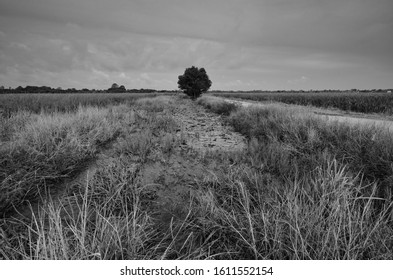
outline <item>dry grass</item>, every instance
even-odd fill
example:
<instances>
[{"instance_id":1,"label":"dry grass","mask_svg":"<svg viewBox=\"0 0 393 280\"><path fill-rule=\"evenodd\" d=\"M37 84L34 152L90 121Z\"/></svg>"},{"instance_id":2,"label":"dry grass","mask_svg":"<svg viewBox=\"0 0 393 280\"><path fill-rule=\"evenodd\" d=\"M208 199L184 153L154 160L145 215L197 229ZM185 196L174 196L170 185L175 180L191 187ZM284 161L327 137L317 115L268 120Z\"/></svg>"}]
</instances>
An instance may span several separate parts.
<instances>
[{"instance_id":1,"label":"dry grass","mask_svg":"<svg viewBox=\"0 0 393 280\"><path fill-rule=\"evenodd\" d=\"M20 111L28 111L34 113L47 112L45 113L68 112L72 112L77 110L79 106L88 106L103 107L111 105L126 104L133 104L137 99L149 97L154 97L158 95L157 93L100 93L72 94L74 93L66 94L33 94L29 93L27 94L0 94L0 116L9 117L13 114Z\"/></svg>"},{"instance_id":2,"label":"dry grass","mask_svg":"<svg viewBox=\"0 0 393 280\"><path fill-rule=\"evenodd\" d=\"M213 97L215 96L204 96L200 98L199 98L197 102L198 104L203 106L217 114L228 116L231 112L236 110L237 108L236 104L225 102L221 102L223 101L218 98Z\"/></svg>"},{"instance_id":3,"label":"dry grass","mask_svg":"<svg viewBox=\"0 0 393 280\"><path fill-rule=\"evenodd\" d=\"M0 198L1 204L0 212L3 214L27 200L28 201L38 197L40 192L45 193L45 189L50 189L56 186L61 179L70 175L80 169L84 162L92 158L100 147L115 137L120 131L121 126L127 125L127 120L119 121L118 114L128 115L121 111L125 109L120 106L115 108L79 107L78 111L70 113L50 113L32 114L27 118L26 113L22 112L9 119L10 125L5 120L6 126L13 126L11 130L3 136L0 165L1 194ZM19 126L13 125L17 119Z\"/></svg>"},{"instance_id":4,"label":"dry grass","mask_svg":"<svg viewBox=\"0 0 393 280\"><path fill-rule=\"evenodd\" d=\"M227 175L208 183L208 186L214 190L210 197L214 197L211 208L220 210L219 221L232 233L233 239L227 240L228 251L239 252L243 258L306 259L392 259L392 200L390 183L393 173L390 167L393 160L393 144L389 141L390 135L374 128L351 127L344 124L330 124L307 115L302 115L300 110L289 111L276 107L238 110L230 115L228 122L250 139L248 150L245 154L228 159L232 164L223 171ZM232 235L226 233L227 239Z\"/></svg>"},{"instance_id":5,"label":"dry grass","mask_svg":"<svg viewBox=\"0 0 393 280\"><path fill-rule=\"evenodd\" d=\"M365 113L377 113L389 115L392 115L393 101L393 94L384 92L383 93L369 92L254 92L246 93L229 92L227 93L216 93L213 95L217 96L231 98L238 98L257 101L269 101L280 102L290 104L295 104L307 106L309 105L318 107L331 108L336 108L341 110Z\"/></svg>"},{"instance_id":6,"label":"dry grass","mask_svg":"<svg viewBox=\"0 0 393 280\"><path fill-rule=\"evenodd\" d=\"M171 117L172 103L161 100L142 100L135 107L89 108L63 118L56 114L38 122L43 115L32 117L33 126L28 119L10 138L22 144L6 151L16 153L29 141L43 154L46 150L41 146L52 147L56 135L62 135L65 143L77 143L76 147L97 147L95 139L105 139L118 129L120 136L113 149L113 154L101 165L88 184L75 184L59 202L44 204L39 214L29 221L3 219L1 229L0 256L5 259L393 259L392 201L389 189L392 176L393 145L386 134L375 129L350 128L342 124L330 124L295 111L284 111L279 108L239 109L232 111L226 120L249 138L247 150L235 152L211 152L199 157L201 162L216 168L207 170L204 179L191 182L192 191L183 206L181 219L172 218L166 228L155 220L160 209L149 206L156 200L142 183L141 172L146 164L175 155L191 159L195 154L180 154L176 148L180 140L175 134L176 124ZM7 174L14 174L16 169L6 169ZM31 164L39 164L36 159L32 158ZM19 138L23 133L29 140ZM70 155L58 154L61 159ZM52 135L46 142L44 135ZM82 137L89 133L89 140ZM9 188L18 187L15 182ZM23 162L20 157L15 164ZM61 149L47 148L51 151Z\"/></svg>"}]
</instances>

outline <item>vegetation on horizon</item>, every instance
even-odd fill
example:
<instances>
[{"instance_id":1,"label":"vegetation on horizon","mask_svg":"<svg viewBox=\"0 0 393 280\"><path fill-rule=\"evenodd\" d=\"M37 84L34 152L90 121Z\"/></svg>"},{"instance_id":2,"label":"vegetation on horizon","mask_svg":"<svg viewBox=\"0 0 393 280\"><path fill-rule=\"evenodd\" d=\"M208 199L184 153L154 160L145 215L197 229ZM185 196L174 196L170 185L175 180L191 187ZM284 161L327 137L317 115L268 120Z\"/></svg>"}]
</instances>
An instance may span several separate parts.
<instances>
[{"instance_id":1,"label":"vegetation on horizon","mask_svg":"<svg viewBox=\"0 0 393 280\"><path fill-rule=\"evenodd\" d=\"M117 83L113 83L111 87L107 89L95 89L81 88L83 89L70 88L64 89L60 87L54 88L47 86L24 86L26 87L19 86L15 88L5 88L4 86L0 86L0 94L22 94L20 93L29 94L47 93L54 94L67 94L74 93L72 94L79 93L109 93L107 92L114 93L143 93L166 92L177 92L173 90L160 90L144 88L136 89L126 89L124 85L119 86Z\"/></svg>"},{"instance_id":2,"label":"vegetation on horizon","mask_svg":"<svg viewBox=\"0 0 393 280\"><path fill-rule=\"evenodd\" d=\"M69 112L76 111L81 106L93 106L104 107L110 105L125 104L132 103L137 99L147 97L154 97L160 94L156 93L111 93L83 94L63 94L59 95L47 94L34 94L30 93L28 94L8 94L0 95L0 115L7 118L19 111L28 111L34 113L38 113L43 112L47 113L58 112Z\"/></svg>"}]
</instances>

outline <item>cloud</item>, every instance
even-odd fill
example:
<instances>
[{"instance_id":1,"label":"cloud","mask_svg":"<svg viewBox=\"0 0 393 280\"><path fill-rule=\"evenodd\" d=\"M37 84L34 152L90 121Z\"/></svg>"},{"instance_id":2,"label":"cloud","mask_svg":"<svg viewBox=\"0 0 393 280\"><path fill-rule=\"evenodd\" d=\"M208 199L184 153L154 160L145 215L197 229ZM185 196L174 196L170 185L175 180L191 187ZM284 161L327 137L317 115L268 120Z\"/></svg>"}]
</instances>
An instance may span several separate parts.
<instances>
[{"instance_id":1,"label":"cloud","mask_svg":"<svg viewBox=\"0 0 393 280\"><path fill-rule=\"evenodd\" d=\"M305 83L306 82L310 79L309 78L305 76L301 76L300 78L296 79L294 79L288 80L288 83L293 84Z\"/></svg>"},{"instance_id":2,"label":"cloud","mask_svg":"<svg viewBox=\"0 0 393 280\"><path fill-rule=\"evenodd\" d=\"M366 0L328 1L294 0L202 0L198 1L180 0L157 1L153 0L69 0L65 1L59 0L0 0L0 83L14 85L22 83L33 83L48 84L59 83L63 86L101 87L106 88L118 80L129 87L136 86L176 87L177 76L187 67L193 65L205 68L214 79L213 86L254 88L293 86L287 81L296 81L299 74L313 79L301 84L328 88L333 79L345 87L344 75L353 82L374 87L380 87L391 84L389 76L393 75L393 56L391 52L393 23L392 2L388 0L379 0L377 4ZM143 74L147 74L151 79L143 78Z\"/></svg>"}]
</instances>

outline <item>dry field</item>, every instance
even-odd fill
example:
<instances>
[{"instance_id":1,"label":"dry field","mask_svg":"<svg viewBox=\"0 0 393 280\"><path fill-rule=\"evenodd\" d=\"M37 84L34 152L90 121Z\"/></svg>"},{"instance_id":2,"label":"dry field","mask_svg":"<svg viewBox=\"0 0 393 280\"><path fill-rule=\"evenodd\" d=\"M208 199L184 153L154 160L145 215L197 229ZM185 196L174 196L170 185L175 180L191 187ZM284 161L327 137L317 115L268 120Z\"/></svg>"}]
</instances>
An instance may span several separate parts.
<instances>
[{"instance_id":1,"label":"dry field","mask_svg":"<svg viewBox=\"0 0 393 280\"><path fill-rule=\"evenodd\" d=\"M203 97L195 102L181 96L130 96L126 99L113 99L103 96L100 100L71 101L64 97L61 104L51 97L44 98L29 109L28 105L18 108L15 102L3 103L0 126L0 258L5 259L393 259L392 193L393 175L393 144L390 133L376 126L370 127L328 121L315 114L303 110L275 105L248 108L212 97Z\"/></svg>"}]
</instances>

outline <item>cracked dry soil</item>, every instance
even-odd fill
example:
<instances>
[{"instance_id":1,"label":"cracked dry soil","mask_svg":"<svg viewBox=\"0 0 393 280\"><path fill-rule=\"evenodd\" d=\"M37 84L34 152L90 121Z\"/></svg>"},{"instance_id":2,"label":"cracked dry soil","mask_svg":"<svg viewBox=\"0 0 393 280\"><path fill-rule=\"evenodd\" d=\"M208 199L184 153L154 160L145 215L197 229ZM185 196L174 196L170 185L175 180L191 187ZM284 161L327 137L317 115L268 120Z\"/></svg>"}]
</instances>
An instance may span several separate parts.
<instances>
[{"instance_id":1,"label":"cracked dry soil","mask_svg":"<svg viewBox=\"0 0 393 280\"><path fill-rule=\"evenodd\" d=\"M232 130L231 127L224 125L221 117L208 111L191 100L177 98L180 99L179 106L176 110L173 116L180 127L178 134L181 132L185 133L186 145L200 152L213 151L217 150L230 151L242 150L245 146L245 138L240 134Z\"/></svg>"},{"instance_id":2,"label":"cracked dry soil","mask_svg":"<svg viewBox=\"0 0 393 280\"><path fill-rule=\"evenodd\" d=\"M142 168L140 176L145 195L151 199L145 200L148 209L153 213L153 217L161 228L169 228L173 223L180 222L186 218L189 210L189 204L194 192L198 190L198 183L206 179L213 170L214 173L216 163L203 160L203 156L210 152L229 152L240 151L244 149L246 145L245 137L235 132L229 127L224 125L222 117L208 111L201 106L190 100L177 97L171 97L175 107L172 112L172 116L178 127L176 133L176 137L181 140L169 157L158 157L158 160L151 161Z\"/></svg>"}]
</instances>

